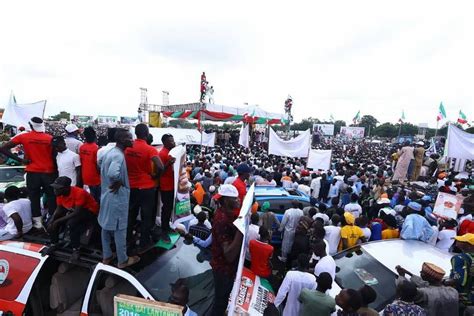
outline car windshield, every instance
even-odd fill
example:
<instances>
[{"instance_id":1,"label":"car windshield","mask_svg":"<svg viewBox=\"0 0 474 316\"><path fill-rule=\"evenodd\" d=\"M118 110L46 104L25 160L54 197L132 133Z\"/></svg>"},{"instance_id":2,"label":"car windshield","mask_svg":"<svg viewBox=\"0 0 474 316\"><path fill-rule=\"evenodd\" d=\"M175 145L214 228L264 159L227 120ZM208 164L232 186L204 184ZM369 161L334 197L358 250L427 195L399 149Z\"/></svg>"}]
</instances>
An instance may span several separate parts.
<instances>
[{"instance_id":1,"label":"car windshield","mask_svg":"<svg viewBox=\"0 0 474 316\"><path fill-rule=\"evenodd\" d=\"M383 310L386 305L392 302L396 298L395 274L365 251L360 247L354 247L345 252L338 254L334 257L337 266L336 281L340 288L347 288L358 289L366 284L374 288L377 293L377 299L369 306L379 311Z\"/></svg>"},{"instance_id":2,"label":"car windshield","mask_svg":"<svg viewBox=\"0 0 474 316\"><path fill-rule=\"evenodd\" d=\"M199 315L204 315L210 311L214 294L213 280L212 271L209 263L210 257L210 249L202 249L193 245L187 245L180 239L172 249L167 251L162 251L158 249L159 255L148 254L149 257L142 258L144 262L138 265L135 276L140 283L150 292L156 300L160 301L167 302L171 294L171 285L181 279L187 284L190 293L188 305L191 309Z\"/></svg>"},{"instance_id":3,"label":"car windshield","mask_svg":"<svg viewBox=\"0 0 474 316\"><path fill-rule=\"evenodd\" d=\"M0 183L18 182L23 181L24 181L24 168L0 168Z\"/></svg>"}]
</instances>

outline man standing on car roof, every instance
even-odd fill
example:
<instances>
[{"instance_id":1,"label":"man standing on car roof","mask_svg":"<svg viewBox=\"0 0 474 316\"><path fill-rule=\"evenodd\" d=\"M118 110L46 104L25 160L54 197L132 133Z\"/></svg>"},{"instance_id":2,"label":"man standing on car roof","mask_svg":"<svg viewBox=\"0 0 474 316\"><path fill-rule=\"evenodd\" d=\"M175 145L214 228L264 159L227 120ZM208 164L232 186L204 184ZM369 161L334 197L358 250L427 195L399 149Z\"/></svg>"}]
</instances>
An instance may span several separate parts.
<instances>
[{"instance_id":1,"label":"man standing on car roof","mask_svg":"<svg viewBox=\"0 0 474 316\"><path fill-rule=\"evenodd\" d=\"M115 134L116 146L111 149L106 153L101 161L100 168L101 172L101 200L98 221L102 229L101 238L102 236L103 264L111 264L113 259L113 253L110 245L113 237L115 243L119 269L132 265L138 262L140 257L127 257L126 240L128 220L130 188L127 172L127 168L124 153L125 149L132 146L132 136L127 130L119 129Z\"/></svg>"},{"instance_id":2,"label":"man standing on car roof","mask_svg":"<svg viewBox=\"0 0 474 316\"><path fill-rule=\"evenodd\" d=\"M161 139L163 146L158 155L163 164L164 171L160 175L160 195L162 204L161 213L161 227L162 229L161 238L164 242L169 243L171 242L170 238L168 234L171 229L170 226L171 215L174 208L174 175L173 164L175 163L176 159L168 154L175 146L174 136L170 134L164 134Z\"/></svg>"},{"instance_id":3,"label":"man standing on car roof","mask_svg":"<svg viewBox=\"0 0 474 316\"><path fill-rule=\"evenodd\" d=\"M212 258L210 263L213 271L215 292L212 315L217 316L224 315L232 289L239 260L239 256L243 238L243 236L233 223L235 219L234 212L235 208L239 205L237 189L234 186L225 184L219 187L218 193L213 197L219 201L215 216L212 231Z\"/></svg>"},{"instance_id":4,"label":"man standing on car roof","mask_svg":"<svg viewBox=\"0 0 474 316\"><path fill-rule=\"evenodd\" d=\"M29 197L31 204L33 220L33 227L39 229L43 228L41 213L40 199L42 192L46 193L48 210L50 216L56 208L56 202L54 193L50 184L56 179L56 168L54 164L52 151L52 136L46 133L44 121L38 117L32 117L29 123L31 131L26 133L20 134L4 144L0 148L0 152L9 157L26 165L26 180ZM21 144L25 153L25 158L23 159L12 153L11 149Z\"/></svg>"}]
</instances>

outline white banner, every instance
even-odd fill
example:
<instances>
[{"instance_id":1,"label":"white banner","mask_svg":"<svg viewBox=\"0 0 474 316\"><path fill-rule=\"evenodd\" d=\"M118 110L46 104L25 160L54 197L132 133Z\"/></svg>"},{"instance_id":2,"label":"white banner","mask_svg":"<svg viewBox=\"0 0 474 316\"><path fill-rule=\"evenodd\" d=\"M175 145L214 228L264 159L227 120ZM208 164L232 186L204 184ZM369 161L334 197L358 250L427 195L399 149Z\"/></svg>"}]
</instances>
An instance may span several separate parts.
<instances>
[{"instance_id":1,"label":"white banner","mask_svg":"<svg viewBox=\"0 0 474 316\"><path fill-rule=\"evenodd\" d=\"M310 150L310 151L307 164L307 168L310 168L314 170L328 170L330 169L332 150Z\"/></svg>"},{"instance_id":2,"label":"white banner","mask_svg":"<svg viewBox=\"0 0 474 316\"><path fill-rule=\"evenodd\" d=\"M333 136L334 134L334 124L314 124L313 127L313 135L318 134L322 136Z\"/></svg>"},{"instance_id":3,"label":"white banner","mask_svg":"<svg viewBox=\"0 0 474 316\"><path fill-rule=\"evenodd\" d=\"M43 118L43 114L45 109L46 104L45 100L32 103L24 104L17 104L14 96L12 92L9 101L4 111L2 119L2 123L18 127L22 126L29 130L30 128L28 123L32 117L36 117Z\"/></svg>"},{"instance_id":4,"label":"white banner","mask_svg":"<svg viewBox=\"0 0 474 316\"><path fill-rule=\"evenodd\" d=\"M445 149L445 156L450 158L465 159L474 160L474 134L471 134L464 131L451 124L448 126L447 143Z\"/></svg>"},{"instance_id":5,"label":"white banner","mask_svg":"<svg viewBox=\"0 0 474 316\"><path fill-rule=\"evenodd\" d=\"M345 137L350 138L360 139L364 137L364 133L365 129L364 127L341 127L341 131L340 134Z\"/></svg>"},{"instance_id":6,"label":"white banner","mask_svg":"<svg viewBox=\"0 0 474 316\"><path fill-rule=\"evenodd\" d=\"M241 129L240 131L239 142L238 140L239 145L240 145L246 148L249 148L249 124L244 124Z\"/></svg>"},{"instance_id":7,"label":"white banner","mask_svg":"<svg viewBox=\"0 0 474 316\"><path fill-rule=\"evenodd\" d=\"M293 157L304 158L308 157L310 146L310 128L295 138L288 140L284 140L280 138L272 128L270 128L269 147L268 152L270 154L289 157Z\"/></svg>"},{"instance_id":8,"label":"white banner","mask_svg":"<svg viewBox=\"0 0 474 316\"><path fill-rule=\"evenodd\" d=\"M188 145L201 145L201 134L198 130L194 129L163 128L149 128L149 132L153 137L153 141L152 145L162 145L161 139L164 134L169 134L173 135L176 144L180 144L184 143ZM202 143L203 141L203 146L214 147L216 134L214 133L210 133L208 134L203 132Z\"/></svg>"}]
</instances>

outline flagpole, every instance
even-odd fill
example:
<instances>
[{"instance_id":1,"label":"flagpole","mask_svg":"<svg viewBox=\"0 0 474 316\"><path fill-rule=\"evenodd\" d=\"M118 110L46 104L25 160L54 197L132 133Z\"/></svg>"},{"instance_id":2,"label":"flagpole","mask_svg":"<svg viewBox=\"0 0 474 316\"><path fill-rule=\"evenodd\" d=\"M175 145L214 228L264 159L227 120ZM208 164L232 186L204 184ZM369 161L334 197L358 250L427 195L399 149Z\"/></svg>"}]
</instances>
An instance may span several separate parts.
<instances>
[{"instance_id":1,"label":"flagpole","mask_svg":"<svg viewBox=\"0 0 474 316\"><path fill-rule=\"evenodd\" d=\"M402 124L404 123L400 122L400 124L398 134L398 139L400 137L401 133Z\"/></svg>"},{"instance_id":2,"label":"flagpole","mask_svg":"<svg viewBox=\"0 0 474 316\"><path fill-rule=\"evenodd\" d=\"M438 130L439 120L437 120L436 128L434 137L436 138L437 136Z\"/></svg>"}]
</instances>

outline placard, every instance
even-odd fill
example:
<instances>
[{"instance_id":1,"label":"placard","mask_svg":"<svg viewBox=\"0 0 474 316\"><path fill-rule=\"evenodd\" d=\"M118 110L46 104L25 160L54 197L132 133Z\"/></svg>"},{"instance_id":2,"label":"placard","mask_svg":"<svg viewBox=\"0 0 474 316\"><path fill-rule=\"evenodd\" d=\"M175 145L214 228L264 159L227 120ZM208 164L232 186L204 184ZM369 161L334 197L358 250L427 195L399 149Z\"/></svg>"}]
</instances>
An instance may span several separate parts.
<instances>
[{"instance_id":1,"label":"placard","mask_svg":"<svg viewBox=\"0 0 474 316\"><path fill-rule=\"evenodd\" d=\"M341 127L341 135L347 137L347 138L360 139L364 137L365 128L363 127Z\"/></svg>"},{"instance_id":2,"label":"placard","mask_svg":"<svg viewBox=\"0 0 474 316\"><path fill-rule=\"evenodd\" d=\"M114 297L114 316L181 316L184 314L182 312L183 308L182 306L156 301L152 301L141 298L125 295L120 294Z\"/></svg>"},{"instance_id":3,"label":"placard","mask_svg":"<svg viewBox=\"0 0 474 316\"><path fill-rule=\"evenodd\" d=\"M433 213L438 216L443 218L447 218L456 219L458 215L462 205L464 198L463 196L459 194L455 195L442 192L439 192L434 206Z\"/></svg>"},{"instance_id":4,"label":"placard","mask_svg":"<svg viewBox=\"0 0 474 316\"><path fill-rule=\"evenodd\" d=\"M333 136L334 134L334 124L314 124L313 127L313 132L312 130L313 135L318 134L321 136Z\"/></svg>"}]
</instances>

